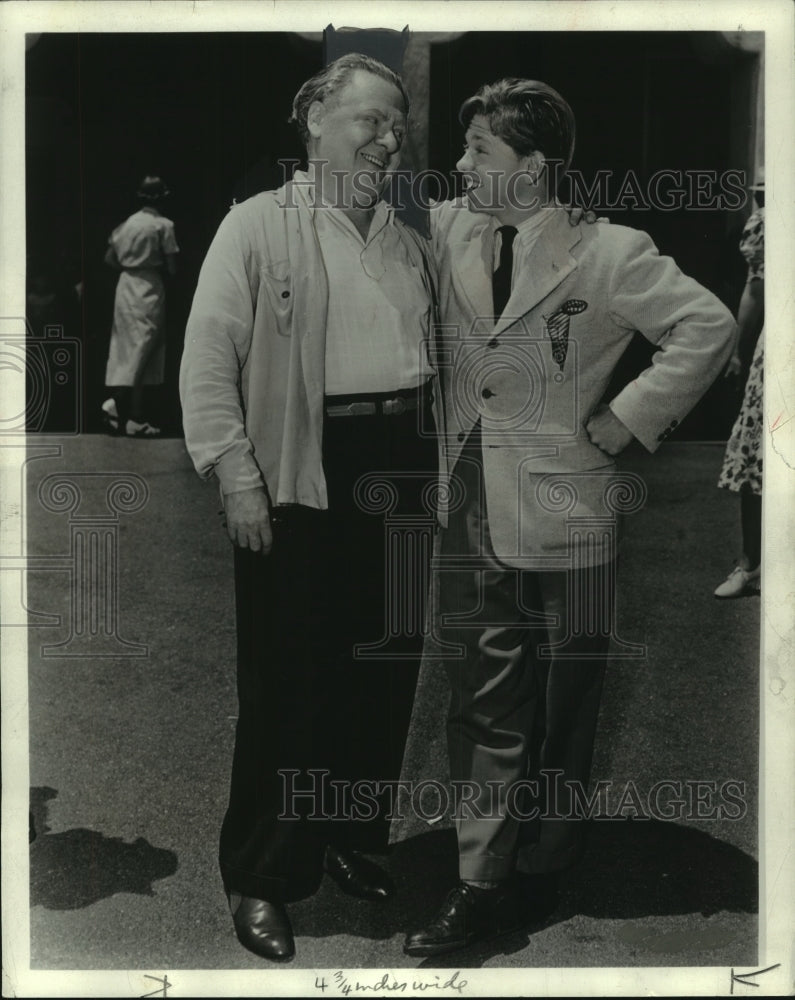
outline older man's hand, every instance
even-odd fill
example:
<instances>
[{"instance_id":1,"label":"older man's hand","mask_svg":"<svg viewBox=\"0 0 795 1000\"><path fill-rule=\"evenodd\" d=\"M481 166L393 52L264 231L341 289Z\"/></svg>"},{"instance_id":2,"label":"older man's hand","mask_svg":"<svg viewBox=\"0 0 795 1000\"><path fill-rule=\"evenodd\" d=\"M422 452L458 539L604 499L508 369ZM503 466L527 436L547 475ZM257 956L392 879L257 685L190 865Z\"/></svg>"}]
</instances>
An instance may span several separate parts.
<instances>
[{"instance_id":1,"label":"older man's hand","mask_svg":"<svg viewBox=\"0 0 795 1000\"><path fill-rule=\"evenodd\" d=\"M264 489L259 487L224 495L227 531L232 542L242 548L248 548L255 552L261 552L264 556L270 553L272 545L272 532L270 520L268 499Z\"/></svg>"},{"instance_id":2,"label":"older man's hand","mask_svg":"<svg viewBox=\"0 0 795 1000\"><path fill-rule=\"evenodd\" d=\"M602 405L595 411L586 424L586 428L590 441L612 457L618 454L633 440L634 435L615 415L607 406Z\"/></svg>"}]
</instances>

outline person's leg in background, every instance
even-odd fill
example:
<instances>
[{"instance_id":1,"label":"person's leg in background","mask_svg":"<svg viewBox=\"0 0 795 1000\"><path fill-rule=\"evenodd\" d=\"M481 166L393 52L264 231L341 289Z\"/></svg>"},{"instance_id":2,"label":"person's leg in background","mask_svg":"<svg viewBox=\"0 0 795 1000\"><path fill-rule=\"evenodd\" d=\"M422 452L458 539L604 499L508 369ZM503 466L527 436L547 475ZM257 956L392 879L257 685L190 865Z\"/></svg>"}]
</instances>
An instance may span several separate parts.
<instances>
[{"instance_id":1,"label":"person's leg in background","mask_svg":"<svg viewBox=\"0 0 795 1000\"><path fill-rule=\"evenodd\" d=\"M749 485L745 484L741 491L741 522L743 546L742 567L750 573L757 571L761 562L762 524L762 495L753 492Z\"/></svg>"}]
</instances>

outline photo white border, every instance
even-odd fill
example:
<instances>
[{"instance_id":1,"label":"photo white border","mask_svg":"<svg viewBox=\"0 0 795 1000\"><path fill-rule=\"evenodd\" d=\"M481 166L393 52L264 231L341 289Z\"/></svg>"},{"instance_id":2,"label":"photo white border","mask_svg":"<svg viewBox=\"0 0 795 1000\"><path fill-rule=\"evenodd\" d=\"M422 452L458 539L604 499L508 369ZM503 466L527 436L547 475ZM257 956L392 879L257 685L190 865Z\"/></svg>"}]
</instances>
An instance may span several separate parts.
<instances>
[{"instance_id":1,"label":"photo white border","mask_svg":"<svg viewBox=\"0 0 795 1000\"><path fill-rule=\"evenodd\" d=\"M788 0L707 0L536 0L532 2L346 2L265 2L165 0L158 2L49 2L10 0L0 5L0 317L25 316L24 33L71 32L321 31L328 25L433 31L454 29L552 31L677 30L765 31L765 65L767 334L765 348L766 424L765 473L764 514L764 615L761 640L760 864L759 969L778 964L759 984L760 995L791 995L793 988L795 782L794 672L795 536L793 525L795 462L795 314L794 280L795 124L795 6ZM2 872L3 996L139 996L157 986L144 975L160 975L156 970L48 972L30 970L29 922L27 696L27 630L15 627L2 633ZM731 991L730 969L720 967L465 969L463 996L557 996L728 995ZM330 977L334 970L264 968L260 971L179 970L169 996L335 996L314 990L315 975ZM19 537L21 512L2 505L2 538ZM0 476L10 475L6 438L0 437ZM19 397L3 405L24 411L24 378L16 387ZM388 970L410 984L412 969ZM733 984L736 995L753 994L753 988ZM353 970L349 978L365 981L363 970Z\"/></svg>"}]
</instances>

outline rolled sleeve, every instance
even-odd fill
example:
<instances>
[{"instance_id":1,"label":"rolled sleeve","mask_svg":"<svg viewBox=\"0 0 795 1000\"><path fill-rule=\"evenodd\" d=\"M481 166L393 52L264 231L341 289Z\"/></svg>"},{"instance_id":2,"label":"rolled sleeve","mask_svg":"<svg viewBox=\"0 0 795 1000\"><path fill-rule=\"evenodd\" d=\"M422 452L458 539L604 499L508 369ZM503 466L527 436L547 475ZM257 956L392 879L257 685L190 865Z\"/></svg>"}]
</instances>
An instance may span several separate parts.
<instances>
[{"instance_id":1,"label":"rolled sleeve","mask_svg":"<svg viewBox=\"0 0 795 1000\"><path fill-rule=\"evenodd\" d=\"M169 220L165 220L168 224L164 226L162 237L162 248L164 253L169 254L175 254L179 252L179 247L177 243L174 224Z\"/></svg>"}]
</instances>

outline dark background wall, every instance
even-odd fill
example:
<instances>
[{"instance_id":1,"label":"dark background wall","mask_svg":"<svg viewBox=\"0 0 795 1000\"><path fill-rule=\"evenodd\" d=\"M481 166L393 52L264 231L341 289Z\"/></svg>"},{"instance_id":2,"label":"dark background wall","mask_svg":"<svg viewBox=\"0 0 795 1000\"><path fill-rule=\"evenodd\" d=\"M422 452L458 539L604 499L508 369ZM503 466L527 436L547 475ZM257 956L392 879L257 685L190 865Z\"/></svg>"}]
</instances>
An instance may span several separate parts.
<instances>
[{"instance_id":1,"label":"dark background wall","mask_svg":"<svg viewBox=\"0 0 795 1000\"><path fill-rule=\"evenodd\" d=\"M180 421L176 382L185 322L203 255L229 204L283 181L278 159L301 159L304 150L288 120L293 95L304 80L324 64L323 44L293 33L41 35L27 54L27 226L29 283L56 288L55 304L35 317L61 323L83 344L82 427L97 430L116 276L101 263L109 232L136 208L133 195L140 176L151 171L164 175L173 193L168 209L181 247L180 272L168 291L169 351L161 414L165 428L178 434ZM414 167L431 167L449 176L461 151L462 131L456 120L458 105L483 82L511 74L542 79L559 89L573 106L579 127L574 166L588 178L607 168L618 178L633 170L643 185L656 170L751 170L755 57L731 47L719 33L585 33L467 32L449 39L429 38L429 80L414 80L414 115L428 117L428 147L413 151ZM662 250L735 309L746 272L736 244L751 205L732 211L609 210L610 220L647 230ZM682 426L680 436L699 439L726 437L739 401L734 391L721 380ZM648 362L649 350L640 338L629 351L619 379ZM46 430L58 430L59 414L52 412ZM81 281L82 299L71 298L71 288Z\"/></svg>"},{"instance_id":2,"label":"dark background wall","mask_svg":"<svg viewBox=\"0 0 795 1000\"><path fill-rule=\"evenodd\" d=\"M116 275L101 262L110 231L138 207L133 193L145 173L161 173L173 191L166 212L174 220L180 249L179 272L167 291L168 338L166 381L161 416L167 429L178 430L180 421L176 384L185 323L201 263L216 228L232 201L279 183L278 157L301 157L301 144L288 121L293 96L303 80L322 67L322 47L292 34L222 34L43 35L27 55L27 230L29 270L55 268L60 285L84 281L79 320L66 335L78 335L83 341L84 429L97 429L111 326Z\"/></svg>"}]
</instances>

